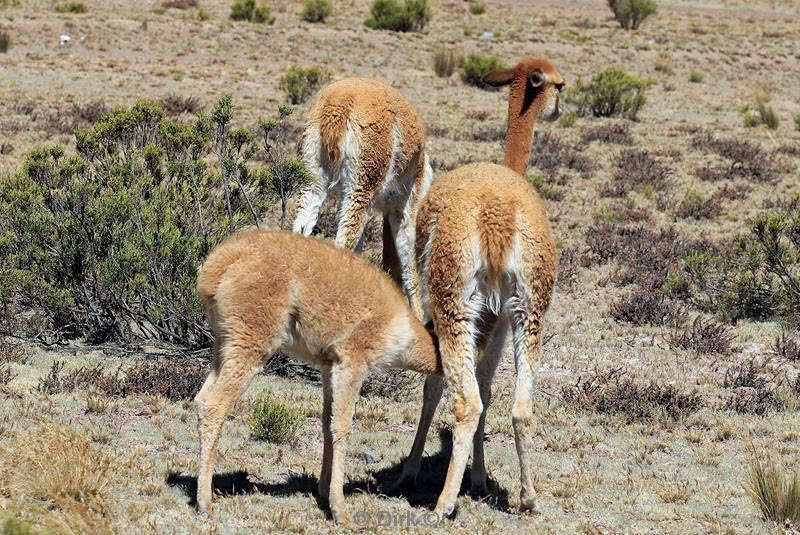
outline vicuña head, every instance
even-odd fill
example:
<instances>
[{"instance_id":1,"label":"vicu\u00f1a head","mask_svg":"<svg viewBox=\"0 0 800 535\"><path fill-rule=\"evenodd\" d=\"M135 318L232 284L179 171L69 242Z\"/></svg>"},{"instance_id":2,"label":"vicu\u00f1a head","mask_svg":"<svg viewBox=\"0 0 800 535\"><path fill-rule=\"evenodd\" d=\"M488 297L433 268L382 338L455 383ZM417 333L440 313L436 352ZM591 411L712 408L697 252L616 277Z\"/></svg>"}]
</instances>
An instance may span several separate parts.
<instances>
[{"instance_id":1,"label":"vicu\u00f1a head","mask_svg":"<svg viewBox=\"0 0 800 535\"><path fill-rule=\"evenodd\" d=\"M504 164L525 177L533 140L534 121L539 117L549 121L557 119L562 111L561 92L565 84L564 78L549 61L539 58L525 58L512 68L495 70L486 74L483 79L486 84L495 87L510 85L508 121L508 129Z\"/></svg>"}]
</instances>

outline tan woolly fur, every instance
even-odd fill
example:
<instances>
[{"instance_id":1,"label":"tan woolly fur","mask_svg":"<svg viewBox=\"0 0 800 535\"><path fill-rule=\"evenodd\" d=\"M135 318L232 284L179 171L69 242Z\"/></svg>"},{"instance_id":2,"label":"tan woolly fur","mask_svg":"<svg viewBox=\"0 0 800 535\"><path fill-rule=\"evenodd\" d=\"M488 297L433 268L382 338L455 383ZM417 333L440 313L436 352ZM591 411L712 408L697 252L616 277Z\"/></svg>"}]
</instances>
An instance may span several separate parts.
<instances>
[{"instance_id":1,"label":"tan woolly fur","mask_svg":"<svg viewBox=\"0 0 800 535\"><path fill-rule=\"evenodd\" d=\"M432 172L425 150L425 130L421 119L402 94L388 85L368 78L350 78L333 83L320 91L311 105L302 141L303 160L317 180L302 194L292 231L309 235L315 226L322 204L330 192L341 196L335 241L338 246L360 251L369 208L383 214L383 265L403 290L412 304L417 302L413 294L416 285L413 261L416 216L420 203L432 181Z\"/></svg>"},{"instance_id":2,"label":"tan woolly fur","mask_svg":"<svg viewBox=\"0 0 800 535\"><path fill-rule=\"evenodd\" d=\"M390 278L365 259L322 240L286 232L263 230L246 230L232 236L212 251L200 270L197 285L214 337L211 372L194 400L198 411L200 444L197 504L201 511L211 514L214 455L221 427L230 408L265 362L278 350L321 369L323 384L323 460L319 485L320 499L328 502L333 518L338 522L349 522L343 499L343 465L356 397L369 370L396 367L428 374L443 374L435 338L414 315L401 292Z\"/></svg>"},{"instance_id":3,"label":"tan woolly fur","mask_svg":"<svg viewBox=\"0 0 800 535\"><path fill-rule=\"evenodd\" d=\"M538 116L552 121L561 113L560 93L565 80L546 59L527 58L511 69L491 71L483 80L493 86L510 85L508 127L504 165L477 162L457 169L433 182L418 215L415 258L419 275L419 294L425 322L431 320L438 336L444 375L453 396L455 416L453 448L447 477L436 506L436 513L448 516L453 510L473 438L472 491L483 495L487 492L483 445L483 431L492 380L509 328L512 334L517 377L512 419L521 474L520 510L536 511L530 461L533 415L532 403L534 375L539 365L543 317L550 303L556 272L556 252L547 215L538 193L525 178L533 139L534 122ZM416 479L428 429L442 392L442 379L429 376L424 387L424 403L415 441L397 485Z\"/></svg>"}]
</instances>

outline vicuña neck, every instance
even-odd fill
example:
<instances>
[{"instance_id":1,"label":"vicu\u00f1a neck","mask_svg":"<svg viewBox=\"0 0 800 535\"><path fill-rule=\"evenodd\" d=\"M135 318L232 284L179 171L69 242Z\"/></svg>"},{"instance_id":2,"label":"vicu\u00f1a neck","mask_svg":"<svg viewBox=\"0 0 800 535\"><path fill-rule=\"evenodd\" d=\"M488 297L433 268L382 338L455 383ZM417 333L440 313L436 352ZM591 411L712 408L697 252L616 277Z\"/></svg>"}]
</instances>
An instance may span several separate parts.
<instances>
[{"instance_id":1,"label":"vicu\u00f1a neck","mask_svg":"<svg viewBox=\"0 0 800 535\"><path fill-rule=\"evenodd\" d=\"M534 126L536 115L533 103L533 95L526 91L527 78L516 78L510 86L508 118L508 126L505 150L505 156L503 164L525 177L527 173L533 142Z\"/></svg>"}]
</instances>

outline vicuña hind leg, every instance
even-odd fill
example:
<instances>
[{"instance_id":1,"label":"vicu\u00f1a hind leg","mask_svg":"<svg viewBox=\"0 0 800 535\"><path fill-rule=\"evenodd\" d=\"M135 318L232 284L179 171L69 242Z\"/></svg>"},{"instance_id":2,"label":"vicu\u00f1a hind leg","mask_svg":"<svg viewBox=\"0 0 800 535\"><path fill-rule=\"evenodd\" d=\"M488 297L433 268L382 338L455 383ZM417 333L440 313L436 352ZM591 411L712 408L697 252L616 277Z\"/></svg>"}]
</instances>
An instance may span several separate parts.
<instances>
[{"instance_id":1,"label":"vicu\u00f1a hind leg","mask_svg":"<svg viewBox=\"0 0 800 535\"><path fill-rule=\"evenodd\" d=\"M331 424L332 404L333 395L332 388L331 369L329 365L321 369L323 393L322 429L323 433L323 456L318 488L320 500L326 505L328 504L331 478L332 446Z\"/></svg>"},{"instance_id":2,"label":"vicu\u00f1a hind leg","mask_svg":"<svg viewBox=\"0 0 800 535\"><path fill-rule=\"evenodd\" d=\"M475 373L475 350L470 328L465 320L453 324L450 329L440 337L440 347L445 376L452 394L455 414L455 425L453 431L453 446L451 459L444 486L436 505L435 512L442 518L451 514L453 510L469 455L470 441L474 435L483 409Z\"/></svg>"},{"instance_id":3,"label":"vicu\u00f1a hind leg","mask_svg":"<svg viewBox=\"0 0 800 535\"><path fill-rule=\"evenodd\" d=\"M491 399L491 385L497 365L502 355L508 327L508 317L504 314L497 318L495 326L483 355L476 368L476 375L480 392L483 408L473 442L473 455L471 473L471 490L473 494L482 495L488 495L487 478L484 451L484 432L486 415Z\"/></svg>"},{"instance_id":4,"label":"vicu\u00f1a hind leg","mask_svg":"<svg viewBox=\"0 0 800 535\"><path fill-rule=\"evenodd\" d=\"M197 493L197 506L200 511L210 514L212 501L212 480L215 451L221 427L225 421L229 408L245 389L255 374L260 368L261 361L260 356L238 349L233 349L227 343L222 349L222 364L215 381L211 379L216 373L213 369L196 400L199 416L198 426L200 442L199 467Z\"/></svg>"},{"instance_id":5,"label":"vicu\u00f1a hind leg","mask_svg":"<svg viewBox=\"0 0 800 535\"><path fill-rule=\"evenodd\" d=\"M520 465L521 484L520 501L520 511L538 513L535 501L536 495L531 473L531 463L533 416L533 396L535 373L538 369L540 358L540 317L519 310L512 316L512 323L516 369L516 380L515 397L512 413L512 420L515 436L515 443Z\"/></svg>"},{"instance_id":6,"label":"vicu\u00f1a hind leg","mask_svg":"<svg viewBox=\"0 0 800 535\"><path fill-rule=\"evenodd\" d=\"M335 364L330 371L330 389L332 396L330 423L330 468L328 492L328 500L332 516L337 523L351 523L350 517L347 513L344 506L343 485L344 480L343 467L345 460L347 442L351 428L354 410L354 403L366 373L365 368L346 359L341 359L340 363Z\"/></svg>"},{"instance_id":7,"label":"vicu\u00f1a hind leg","mask_svg":"<svg viewBox=\"0 0 800 535\"><path fill-rule=\"evenodd\" d=\"M393 488L397 489L410 482L415 482L421 466L421 462L428 433L437 407L442 395L444 383L444 378L429 375L425 380L423 392L423 403L419 422L413 445L408 457L404 463L400 478L394 483Z\"/></svg>"}]
</instances>

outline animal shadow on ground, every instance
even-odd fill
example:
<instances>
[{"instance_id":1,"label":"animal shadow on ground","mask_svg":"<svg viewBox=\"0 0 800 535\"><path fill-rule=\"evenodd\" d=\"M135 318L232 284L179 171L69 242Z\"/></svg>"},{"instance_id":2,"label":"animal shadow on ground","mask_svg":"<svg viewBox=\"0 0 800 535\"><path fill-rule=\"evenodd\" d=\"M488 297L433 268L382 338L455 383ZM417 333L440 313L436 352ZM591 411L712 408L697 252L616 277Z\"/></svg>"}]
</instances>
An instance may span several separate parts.
<instances>
[{"instance_id":1,"label":"animal shadow on ground","mask_svg":"<svg viewBox=\"0 0 800 535\"><path fill-rule=\"evenodd\" d=\"M404 497L412 507L433 508L444 483L452 451L452 432L446 428L439 428L438 432L442 448L432 456L423 457L417 481L396 489L391 488L402 472L402 462L374 472L362 479L348 480L344 488L345 495L357 493L376 494L389 497ZM290 474L286 481L279 483L261 483L244 471L214 474L212 482L214 494L222 497L253 494L260 494L276 496L286 496L296 494L310 494L315 496L319 502L317 477L307 474ZM504 512L510 512L508 491L489 475L487 479L488 495L474 495L470 493L470 466L465 472L459 494L469 494L475 499L481 500ZM166 478L166 484L181 489L189 499L188 505L196 507L197 477L171 471Z\"/></svg>"}]
</instances>

